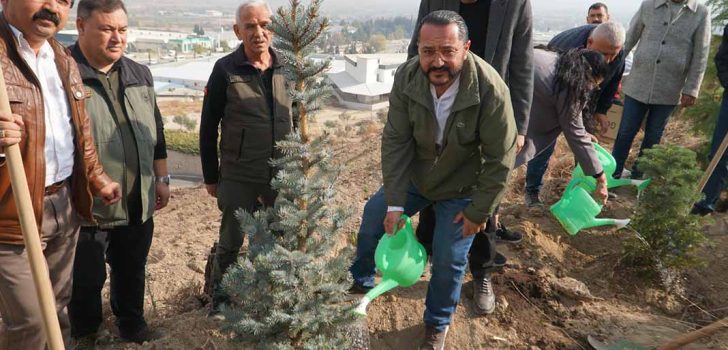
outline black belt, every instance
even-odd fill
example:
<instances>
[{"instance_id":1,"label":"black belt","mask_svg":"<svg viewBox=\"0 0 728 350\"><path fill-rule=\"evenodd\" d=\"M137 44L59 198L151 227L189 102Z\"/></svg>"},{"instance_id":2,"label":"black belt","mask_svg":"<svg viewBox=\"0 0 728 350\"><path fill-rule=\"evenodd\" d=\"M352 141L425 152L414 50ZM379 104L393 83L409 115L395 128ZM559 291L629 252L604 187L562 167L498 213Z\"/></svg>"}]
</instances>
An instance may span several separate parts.
<instances>
[{"instance_id":1,"label":"black belt","mask_svg":"<svg viewBox=\"0 0 728 350\"><path fill-rule=\"evenodd\" d=\"M44 192L46 196L54 194L59 191L59 190L65 186L67 179L65 179L50 185L46 187L45 188Z\"/></svg>"}]
</instances>

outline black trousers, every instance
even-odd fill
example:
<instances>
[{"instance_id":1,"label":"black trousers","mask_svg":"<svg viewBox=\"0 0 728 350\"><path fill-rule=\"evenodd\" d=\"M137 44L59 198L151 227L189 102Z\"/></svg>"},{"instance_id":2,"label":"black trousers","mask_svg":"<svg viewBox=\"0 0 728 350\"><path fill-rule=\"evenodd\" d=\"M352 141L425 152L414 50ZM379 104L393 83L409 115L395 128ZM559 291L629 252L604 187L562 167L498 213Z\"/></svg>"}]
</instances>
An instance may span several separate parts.
<instances>
[{"instance_id":1,"label":"black trousers","mask_svg":"<svg viewBox=\"0 0 728 350\"><path fill-rule=\"evenodd\" d=\"M493 264L496 255L495 232L494 218L490 217L487 222L484 230L476 234L469 253L469 261L471 273L476 274L488 273L494 271ZM423 245L429 255L431 255L435 224L435 213L432 206L428 206L419 213L419 223L416 229L416 235L418 239Z\"/></svg>"},{"instance_id":2,"label":"black trousers","mask_svg":"<svg viewBox=\"0 0 728 350\"><path fill-rule=\"evenodd\" d=\"M110 303L122 338L131 335L146 327L144 316L145 269L148 255L152 241L154 227L153 218L143 223L116 227L109 229L101 229L97 227L81 227L74 264L72 297L69 306L72 337L82 337L96 333L102 321L102 301L101 292L107 277L105 262L110 265Z\"/></svg>"}]
</instances>

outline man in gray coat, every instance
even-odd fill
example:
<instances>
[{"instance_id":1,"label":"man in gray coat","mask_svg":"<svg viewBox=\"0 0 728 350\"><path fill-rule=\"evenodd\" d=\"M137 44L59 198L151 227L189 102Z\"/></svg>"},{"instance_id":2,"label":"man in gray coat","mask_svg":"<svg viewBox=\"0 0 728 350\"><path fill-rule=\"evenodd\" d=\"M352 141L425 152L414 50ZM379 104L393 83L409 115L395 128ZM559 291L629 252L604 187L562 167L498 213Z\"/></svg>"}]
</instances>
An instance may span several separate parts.
<instances>
[{"instance_id":1,"label":"man in gray coat","mask_svg":"<svg viewBox=\"0 0 728 350\"><path fill-rule=\"evenodd\" d=\"M695 104L706 67L710 46L711 24L710 10L704 5L696 0L644 0L631 22L624 48L626 54L639 44L635 51L633 64L630 74L624 80L623 91L625 95L624 108L621 124L612 154L617 162L615 178L621 175L633 141L645 117L646 117L645 135L640 150L640 156L643 150L659 143L668 120L675 107L679 104L683 107L689 107ZM643 175L635 164L632 169L632 178L639 178Z\"/></svg>"},{"instance_id":2,"label":"man in gray coat","mask_svg":"<svg viewBox=\"0 0 728 350\"><path fill-rule=\"evenodd\" d=\"M421 0L417 21L418 25L427 14L439 10L450 10L459 13L464 19L468 29L471 43L470 51L490 64L505 81L509 88L518 133L517 140L517 152L522 148L528 128L528 121L533 93L532 11L530 0ZM497 214L486 225L485 232L477 234L471 249L470 268L475 279L473 284L475 304L479 312L485 314L493 312L495 308L495 298L490 281L490 273L493 268L496 256L495 247L495 237L507 243L519 243L522 239L522 234L509 231L497 222ZM435 224L434 210L430 206L420 212L420 223L417 230L417 236L427 248L432 241ZM408 51L409 59L418 54L418 30L415 30Z\"/></svg>"}]
</instances>

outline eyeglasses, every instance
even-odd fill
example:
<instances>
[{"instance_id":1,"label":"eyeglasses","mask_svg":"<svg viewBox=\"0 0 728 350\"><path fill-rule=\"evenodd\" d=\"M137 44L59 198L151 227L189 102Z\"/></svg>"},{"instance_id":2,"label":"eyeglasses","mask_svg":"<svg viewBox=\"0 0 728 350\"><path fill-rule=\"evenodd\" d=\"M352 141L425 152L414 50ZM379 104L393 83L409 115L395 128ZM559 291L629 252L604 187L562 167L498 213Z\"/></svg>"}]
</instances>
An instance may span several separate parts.
<instances>
[{"instance_id":1,"label":"eyeglasses","mask_svg":"<svg viewBox=\"0 0 728 350\"><path fill-rule=\"evenodd\" d=\"M29 0L32 2L40 3L44 3L48 1L54 1L63 7L72 8L74 4L75 0Z\"/></svg>"},{"instance_id":2,"label":"eyeglasses","mask_svg":"<svg viewBox=\"0 0 728 350\"><path fill-rule=\"evenodd\" d=\"M434 58L437 54L441 55L445 59L450 59L456 56L460 52L460 48L450 47L446 47L446 48L439 50L431 48L419 48L419 55L426 58Z\"/></svg>"}]
</instances>

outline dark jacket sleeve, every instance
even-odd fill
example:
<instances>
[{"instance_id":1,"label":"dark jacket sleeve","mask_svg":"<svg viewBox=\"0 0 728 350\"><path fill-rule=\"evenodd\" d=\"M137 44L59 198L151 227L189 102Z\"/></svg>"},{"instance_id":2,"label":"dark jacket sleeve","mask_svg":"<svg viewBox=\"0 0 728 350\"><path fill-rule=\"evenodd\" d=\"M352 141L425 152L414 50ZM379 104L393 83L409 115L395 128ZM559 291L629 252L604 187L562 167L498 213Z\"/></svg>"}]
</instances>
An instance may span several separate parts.
<instances>
[{"instance_id":1,"label":"dark jacket sleeve","mask_svg":"<svg viewBox=\"0 0 728 350\"><path fill-rule=\"evenodd\" d=\"M494 84L480 101L489 101L481 106L479 121L479 132L481 155L481 169L477 179L477 187L472 196L472 203L462 211L464 216L473 222L484 223L490 215L494 213L504 194L508 181L509 174L514 165L516 154L516 139L517 131L512 104L507 102L511 99L508 89L502 81Z\"/></svg>"},{"instance_id":2,"label":"dark jacket sleeve","mask_svg":"<svg viewBox=\"0 0 728 350\"><path fill-rule=\"evenodd\" d=\"M226 93L227 83L225 74L218 61L214 67L205 90L205 96L203 102L199 135L200 154L203 174L205 184L216 184L218 181L218 170L219 166L218 153L218 130L226 102Z\"/></svg>"},{"instance_id":3,"label":"dark jacket sleeve","mask_svg":"<svg viewBox=\"0 0 728 350\"><path fill-rule=\"evenodd\" d=\"M519 135L526 135L528 128L529 119L534 86L533 80L534 76L533 59L533 19L530 1L526 0L521 11L516 29L513 34L513 39L509 68L508 67L510 93L517 130Z\"/></svg>"},{"instance_id":4,"label":"dark jacket sleeve","mask_svg":"<svg viewBox=\"0 0 728 350\"><path fill-rule=\"evenodd\" d=\"M421 0L417 18L412 36L410 43L408 47L408 52L407 61L413 57L418 55L418 43L417 45L419 30L419 24L424 17L429 13L429 0Z\"/></svg>"},{"instance_id":5,"label":"dark jacket sleeve","mask_svg":"<svg viewBox=\"0 0 728 350\"><path fill-rule=\"evenodd\" d=\"M166 159L167 157L166 140L165 136L164 131L163 119L155 98L154 106L155 120L156 127L157 131L157 142L155 146L154 153L154 160Z\"/></svg>"},{"instance_id":6,"label":"dark jacket sleeve","mask_svg":"<svg viewBox=\"0 0 728 350\"><path fill-rule=\"evenodd\" d=\"M382 133L381 162L385 199L388 206L395 206L404 207L407 200L407 192L411 179L411 165L415 158L416 144L412 132L409 115L408 100L403 91L402 86L406 86L405 71L401 66L395 77L395 81L389 99L390 104L387 121Z\"/></svg>"},{"instance_id":7,"label":"dark jacket sleeve","mask_svg":"<svg viewBox=\"0 0 728 350\"><path fill-rule=\"evenodd\" d=\"M723 34L723 38L717 53L715 57L715 62L717 70L717 74L721 84L724 88L728 88L728 25L726 25Z\"/></svg>"},{"instance_id":8,"label":"dark jacket sleeve","mask_svg":"<svg viewBox=\"0 0 728 350\"><path fill-rule=\"evenodd\" d=\"M603 85L597 104L595 112L599 114L607 114L613 103L614 97L618 90L625 68L625 60L624 51L622 51L617 59L620 61L616 72L611 77L607 83Z\"/></svg>"},{"instance_id":9,"label":"dark jacket sleeve","mask_svg":"<svg viewBox=\"0 0 728 350\"><path fill-rule=\"evenodd\" d=\"M559 125L569 146L573 153L576 161L582 168L585 174L591 176L601 173L603 170L597 154L590 137L587 132L583 124L583 119L581 115L583 106L573 106L568 103L566 91L562 91L556 96L556 109L558 116Z\"/></svg>"}]
</instances>

